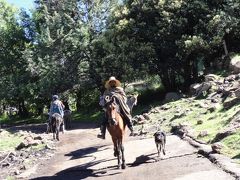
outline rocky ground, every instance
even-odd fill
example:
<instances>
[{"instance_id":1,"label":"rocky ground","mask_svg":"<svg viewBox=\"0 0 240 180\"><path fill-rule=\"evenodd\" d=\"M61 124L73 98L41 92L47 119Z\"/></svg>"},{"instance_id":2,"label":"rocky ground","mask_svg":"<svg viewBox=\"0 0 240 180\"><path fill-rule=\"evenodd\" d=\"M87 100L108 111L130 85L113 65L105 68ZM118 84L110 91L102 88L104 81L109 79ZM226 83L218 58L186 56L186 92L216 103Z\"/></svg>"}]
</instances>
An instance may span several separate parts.
<instances>
[{"instance_id":1,"label":"rocky ground","mask_svg":"<svg viewBox=\"0 0 240 180\"><path fill-rule=\"evenodd\" d=\"M5 130L1 129L0 136L3 142L5 138L10 140L8 141L14 141L14 139L19 139L14 148L10 150L2 150L0 153L0 179L15 177L20 174L30 169L41 161L45 161L50 159L54 154L56 150L56 142L52 141L52 135L43 133L45 128L45 125L29 125L27 126L21 126L4 129Z\"/></svg>"}]
</instances>

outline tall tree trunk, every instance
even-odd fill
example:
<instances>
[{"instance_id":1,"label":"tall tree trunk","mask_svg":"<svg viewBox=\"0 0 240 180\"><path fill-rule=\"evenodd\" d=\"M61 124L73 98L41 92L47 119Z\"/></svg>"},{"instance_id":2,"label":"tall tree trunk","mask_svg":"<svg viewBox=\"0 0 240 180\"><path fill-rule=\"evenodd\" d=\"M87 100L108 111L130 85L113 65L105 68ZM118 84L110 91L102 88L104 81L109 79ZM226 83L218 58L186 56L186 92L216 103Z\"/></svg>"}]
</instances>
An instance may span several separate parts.
<instances>
[{"instance_id":1,"label":"tall tree trunk","mask_svg":"<svg viewBox=\"0 0 240 180\"><path fill-rule=\"evenodd\" d=\"M23 118L26 117L28 117L29 114L25 105L25 101L24 100L20 100L18 104L19 108L19 116Z\"/></svg>"},{"instance_id":2,"label":"tall tree trunk","mask_svg":"<svg viewBox=\"0 0 240 180\"><path fill-rule=\"evenodd\" d=\"M227 68L228 69L229 64L231 60L229 55L226 43L225 39L223 39L223 46L225 54L224 58L223 59L222 68L225 69Z\"/></svg>"},{"instance_id":3,"label":"tall tree trunk","mask_svg":"<svg viewBox=\"0 0 240 180\"><path fill-rule=\"evenodd\" d=\"M76 102L76 107L78 112L81 110L82 106L81 107L82 101L82 91L80 90L76 93L77 97Z\"/></svg>"},{"instance_id":4,"label":"tall tree trunk","mask_svg":"<svg viewBox=\"0 0 240 180\"><path fill-rule=\"evenodd\" d=\"M44 106L39 107L41 106L39 106L37 109L37 115L39 115L43 114L44 108Z\"/></svg>"},{"instance_id":5,"label":"tall tree trunk","mask_svg":"<svg viewBox=\"0 0 240 180\"><path fill-rule=\"evenodd\" d=\"M194 63L195 57L194 52L188 56L185 63L184 68L184 88L189 88L190 85L194 83L197 79L198 76L197 63Z\"/></svg>"},{"instance_id":6,"label":"tall tree trunk","mask_svg":"<svg viewBox=\"0 0 240 180\"><path fill-rule=\"evenodd\" d=\"M159 76L161 79L162 83L165 88L165 91L168 92L175 91L176 89L175 75L173 74L172 74L171 70L170 70L166 68L166 70L165 68L161 74L159 74Z\"/></svg>"}]
</instances>

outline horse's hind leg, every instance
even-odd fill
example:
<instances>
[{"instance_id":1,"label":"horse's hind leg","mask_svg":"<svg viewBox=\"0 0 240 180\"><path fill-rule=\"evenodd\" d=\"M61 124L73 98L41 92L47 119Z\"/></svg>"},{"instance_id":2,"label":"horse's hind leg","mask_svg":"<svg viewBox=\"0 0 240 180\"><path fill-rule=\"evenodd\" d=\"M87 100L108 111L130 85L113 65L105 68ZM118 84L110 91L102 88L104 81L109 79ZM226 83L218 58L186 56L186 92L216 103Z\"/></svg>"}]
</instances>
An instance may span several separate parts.
<instances>
[{"instance_id":1,"label":"horse's hind leg","mask_svg":"<svg viewBox=\"0 0 240 180\"><path fill-rule=\"evenodd\" d=\"M59 142L59 136L60 126L59 124L56 128L56 138Z\"/></svg>"},{"instance_id":2,"label":"horse's hind leg","mask_svg":"<svg viewBox=\"0 0 240 180\"><path fill-rule=\"evenodd\" d=\"M125 169L126 167L125 161L124 148L123 144L121 142L120 146L122 155L122 169Z\"/></svg>"},{"instance_id":3,"label":"horse's hind leg","mask_svg":"<svg viewBox=\"0 0 240 180\"><path fill-rule=\"evenodd\" d=\"M64 134L65 130L65 125L63 120L62 127L62 134Z\"/></svg>"},{"instance_id":4,"label":"horse's hind leg","mask_svg":"<svg viewBox=\"0 0 240 180\"><path fill-rule=\"evenodd\" d=\"M116 139L112 137L112 139L114 146L114 155L113 153L114 157L117 157L117 152L118 154L117 149L117 139Z\"/></svg>"},{"instance_id":5,"label":"horse's hind leg","mask_svg":"<svg viewBox=\"0 0 240 180\"><path fill-rule=\"evenodd\" d=\"M122 150L120 150L121 148L119 144L117 146L117 151L118 165L118 169L122 168L121 167L121 155L120 151Z\"/></svg>"},{"instance_id":6,"label":"horse's hind leg","mask_svg":"<svg viewBox=\"0 0 240 180\"><path fill-rule=\"evenodd\" d=\"M113 138L112 138L114 145L114 156L117 157L118 161L118 169L122 168L121 167L121 160L120 147L117 139Z\"/></svg>"}]
</instances>

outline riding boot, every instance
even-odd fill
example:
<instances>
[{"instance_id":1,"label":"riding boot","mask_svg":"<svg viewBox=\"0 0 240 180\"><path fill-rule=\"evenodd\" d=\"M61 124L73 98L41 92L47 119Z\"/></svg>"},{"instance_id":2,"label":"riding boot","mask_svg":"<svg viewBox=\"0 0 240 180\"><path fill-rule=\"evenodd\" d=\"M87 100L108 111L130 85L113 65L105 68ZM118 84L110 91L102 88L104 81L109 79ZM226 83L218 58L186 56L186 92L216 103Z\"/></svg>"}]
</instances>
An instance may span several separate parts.
<instances>
[{"instance_id":1,"label":"riding boot","mask_svg":"<svg viewBox=\"0 0 240 180\"><path fill-rule=\"evenodd\" d=\"M105 139L106 131L106 124L102 124L100 128L101 132L101 133L97 135L98 138Z\"/></svg>"},{"instance_id":2,"label":"riding boot","mask_svg":"<svg viewBox=\"0 0 240 180\"><path fill-rule=\"evenodd\" d=\"M134 130L132 121L129 121L127 124L128 127L131 132L129 136L135 136L136 134Z\"/></svg>"}]
</instances>

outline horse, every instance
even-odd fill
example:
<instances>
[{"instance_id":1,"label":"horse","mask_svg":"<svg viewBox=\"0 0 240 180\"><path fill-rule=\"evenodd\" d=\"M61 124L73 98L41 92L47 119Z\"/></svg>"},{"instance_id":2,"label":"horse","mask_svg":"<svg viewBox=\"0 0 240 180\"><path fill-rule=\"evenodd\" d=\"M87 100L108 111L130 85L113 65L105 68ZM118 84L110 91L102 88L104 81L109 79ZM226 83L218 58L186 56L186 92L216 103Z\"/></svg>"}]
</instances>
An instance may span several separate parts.
<instances>
[{"instance_id":1,"label":"horse","mask_svg":"<svg viewBox=\"0 0 240 180\"><path fill-rule=\"evenodd\" d=\"M107 95L105 99L106 101L105 105L106 109L106 112L108 120L109 126L108 124L107 128L112 138L113 143L114 147L114 156L117 157L118 161L118 169L123 168L121 169L125 169L126 168L124 152L123 140L125 131L126 124L125 124L123 119L120 113L120 108L117 102L118 101L116 96L112 96L111 98L108 96Z\"/></svg>"},{"instance_id":2,"label":"horse","mask_svg":"<svg viewBox=\"0 0 240 180\"><path fill-rule=\"evenodd\" d=\"M64 110L64 117L63 115L64 122L66 129L70 129L71 127L71 114L72 114L71 110Z\"/></svg>"},{"instance_id":3,"label":"horse","mask_svg":"<svg viewBox=\"0 0 240 180\"><path fill-rule=\"evenodd\" d=\"M57 113L54 113L51 117L51 119L49 123L50 125L50 127L53 133L53 138L54 140L56 135L56 138L59 142L59 134L61 126L62 128L62 132L64 135L64 121L61 115Z\"/></svg>"}]
</instances>

